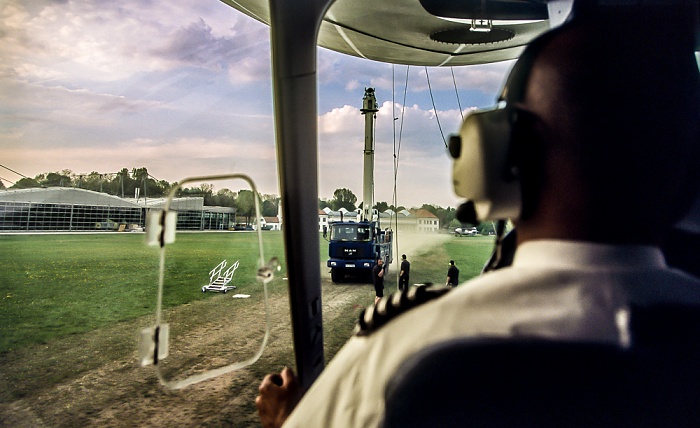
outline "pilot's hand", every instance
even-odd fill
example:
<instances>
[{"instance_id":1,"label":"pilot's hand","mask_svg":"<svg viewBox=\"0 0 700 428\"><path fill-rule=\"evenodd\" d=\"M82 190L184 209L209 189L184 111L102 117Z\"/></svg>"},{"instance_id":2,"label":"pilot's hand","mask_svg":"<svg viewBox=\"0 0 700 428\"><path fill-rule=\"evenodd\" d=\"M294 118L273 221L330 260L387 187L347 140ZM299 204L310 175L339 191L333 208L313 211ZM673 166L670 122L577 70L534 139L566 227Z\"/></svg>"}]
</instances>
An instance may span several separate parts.
<instances>
[{"instance_id":1,"label":"pilot's hand","mask_svg":"<svg viewBox=\"0 0 700 428\"><path fill-rule=\"evenodd\" d=\"M293 371L289 368L285 367L280 374L270 374L265 377L259 387L259 393L255 402L261 419L261 423L264 428L281 427L301 398L301 389L297 378Z\"/></svg>"}]
</instances>

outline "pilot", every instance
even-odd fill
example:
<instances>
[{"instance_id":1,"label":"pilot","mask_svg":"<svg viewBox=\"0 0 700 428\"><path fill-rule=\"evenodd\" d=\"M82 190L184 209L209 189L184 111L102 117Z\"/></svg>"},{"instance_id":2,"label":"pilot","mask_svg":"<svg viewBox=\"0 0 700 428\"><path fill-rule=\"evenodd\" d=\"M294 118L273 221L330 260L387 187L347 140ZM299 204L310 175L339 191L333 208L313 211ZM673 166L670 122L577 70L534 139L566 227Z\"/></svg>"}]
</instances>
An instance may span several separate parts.
<instances>
[{"instance_id":1,"label":"pilot","mask_svg":"<svg viewBox=\"0 0 700 428\"><path fill-rule=\"evenodd\" d=\"M517 62L506 85L506 103L512 114L510 142L522 191L522 206L516 222L518 242L512 265L477 277L439 297L401 314L374 331L352 337L297 404L301 392L293 372L287 368L279 375L268 375L260 385L257 405L264 426L316 427L323 426L379 427L383 419L385 386L408 356L431 344L458 337L494 336L499 337L534 336L557 340L578 340L622 345L628 336L624 315L631 305L658 303L700 303L700 279L668 267L660 249L667 230L685 214L698 190L700 157L699 130L700 84L691 35L678 30L688 23L683 16L673 17L674 26L656 26L652 32L647 24L662 21L634 19L614 14L575 18L533 41Z\"/></svg>"}]
</instances>

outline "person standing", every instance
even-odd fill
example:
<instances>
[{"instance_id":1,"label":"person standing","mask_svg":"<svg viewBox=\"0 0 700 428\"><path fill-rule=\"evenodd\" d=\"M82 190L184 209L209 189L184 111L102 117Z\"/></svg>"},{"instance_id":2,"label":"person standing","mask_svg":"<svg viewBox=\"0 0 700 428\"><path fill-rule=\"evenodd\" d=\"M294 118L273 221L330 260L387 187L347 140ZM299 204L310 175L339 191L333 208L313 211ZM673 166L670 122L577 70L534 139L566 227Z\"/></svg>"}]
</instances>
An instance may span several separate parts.
<instances>
[{"instance_id":1,"label":"person standing","mask_svg":"<svg viewBox=\"0 0 700 428\"><path fill-rule=\"evenodd\" d=\"M401 292L408 289L409 278L410 270L410 262L406 259L406 255L402 253L402 261L400 266L399 283L398 287Z\"/></svg>"},{"instance_id":2,"label":"person standing","mask_svg":"<svg viewBox=\"0 0 700 428\"><path fill-rule=\"evenodd\" d=\"M454 287L459 285L459 269L455 265L454 260L450 260L447 274L446 285L449 287Z\"/></svg>"},{"instance_id":3,"label":"person standing","mask_svg":"<svg viewBox=\"0 0 700 428\"><path fill-rule=\"evenodd\" d=\"M383 297L384 283L384 274L385 270L383 265L383 261L380 257L374 267L372 272L373 282L375 290L375 304Z\"/></svg>"}]
</instances>

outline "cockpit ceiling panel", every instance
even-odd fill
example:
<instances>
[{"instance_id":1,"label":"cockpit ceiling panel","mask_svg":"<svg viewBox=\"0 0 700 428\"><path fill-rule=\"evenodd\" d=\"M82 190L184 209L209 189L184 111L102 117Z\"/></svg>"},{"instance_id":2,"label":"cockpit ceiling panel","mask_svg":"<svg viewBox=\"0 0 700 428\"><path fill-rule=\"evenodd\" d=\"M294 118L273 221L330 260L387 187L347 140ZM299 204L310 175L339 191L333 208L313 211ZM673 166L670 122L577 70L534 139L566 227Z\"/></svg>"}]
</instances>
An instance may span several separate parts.
<instances>
[{"instance_id":1,"label":"cockpit ceiling panel","mask_svg":"<svg viewBox=\"0 0 700 428\"><path fill-rule=\"evenodd\" d=\"M550 27L547 20L525 22L521 21L493 21L489 32L483 26L477 31L470 31L471 21L457 22L439 18L428 13L417 0L336 0L327 13L320 28L318 42L319 46L343 53L378 61L402 64L437 66L454 66L495 62L516 58L528 42ZM220 0L238 10L269 25L269 11L268 0Z\"/></svg>"}]
</instances>

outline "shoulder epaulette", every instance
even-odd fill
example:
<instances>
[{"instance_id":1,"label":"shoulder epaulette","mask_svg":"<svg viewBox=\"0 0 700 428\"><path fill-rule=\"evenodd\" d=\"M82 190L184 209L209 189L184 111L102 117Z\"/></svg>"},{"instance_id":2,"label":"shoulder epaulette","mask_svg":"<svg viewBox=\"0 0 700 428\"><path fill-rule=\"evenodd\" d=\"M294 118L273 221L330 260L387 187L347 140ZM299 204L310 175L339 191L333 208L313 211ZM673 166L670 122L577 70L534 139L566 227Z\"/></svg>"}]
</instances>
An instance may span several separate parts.
<instances>
[{"instance_id":1,"label":"shoulder epaulette","mask_svg":"<svg viewBox=\"0 0 700 428\"><path fill-rule=\"evenodd\" d=\"M376 331L391 320L411 309L442 296L448 292L451 288L442 286L428 285L419 285L410 287L406 290L393 292L390 296L380 299L377 303L366 308L360 313L359 319L354 333L359 336L366 336Z\"/></svg>"}]
</instances>

